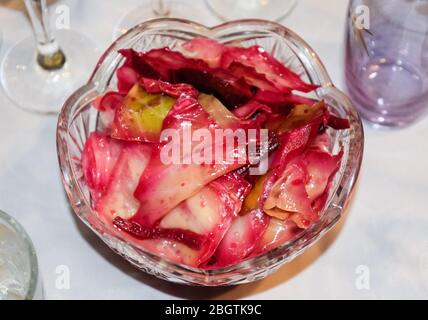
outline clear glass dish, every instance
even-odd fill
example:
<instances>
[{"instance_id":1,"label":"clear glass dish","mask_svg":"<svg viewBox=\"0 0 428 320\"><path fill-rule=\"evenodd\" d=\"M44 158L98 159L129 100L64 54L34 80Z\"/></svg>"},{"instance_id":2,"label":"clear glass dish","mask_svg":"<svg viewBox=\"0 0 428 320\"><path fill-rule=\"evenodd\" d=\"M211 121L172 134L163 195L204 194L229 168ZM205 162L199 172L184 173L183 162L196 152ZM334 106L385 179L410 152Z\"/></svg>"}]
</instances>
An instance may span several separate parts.
<instances>
[{"instance_id":1,"label":"clear glass dish","mask_svg":"<svg viewBox=\"0 0 428 320\"><path fill-rule=\"evenodd\" d=\"M240 20L227 23L211 28L189 21L165 18L142 23L134 28L114 42L101 58L88 83L73 94L66 102L59 116L57 132L57 147L63 182L72 207L81 220L90 228L113 250L143 271L172 282L194 285L210 286L233 285L255 281L265 277L300 254L332 228L342 215L350 197L358 175L361 163L363 150L363 130L360 118L348 98L333 85L322 63L316 54L303 40L290 30L276 23L262 20ZM329 199L318 222L287 243L258 257L252 258L230 267L213 270L203 270L173 263L148 252L142 247L127 241L118 230L110 227L102 221L91 207L91 199L89 191L84 182L80 160L84 144L90 133L96 130L100 123L97 110L91 107L91 102L101 94L116 87L115 71L121 64L124 58L116 52L124 47L142 51L168 46L173 49L182 43L197 36L211 37L223 43L244 46L259 44L310 83L319 84L320 88L313 94L314 98L323 99L331 106L332 112L339 116L349 118L351 126L349 130L341 131L330 131L332 139L331 151L336 151L342 146L345 155L330 191Z\"/></svg>"}]
</instances>

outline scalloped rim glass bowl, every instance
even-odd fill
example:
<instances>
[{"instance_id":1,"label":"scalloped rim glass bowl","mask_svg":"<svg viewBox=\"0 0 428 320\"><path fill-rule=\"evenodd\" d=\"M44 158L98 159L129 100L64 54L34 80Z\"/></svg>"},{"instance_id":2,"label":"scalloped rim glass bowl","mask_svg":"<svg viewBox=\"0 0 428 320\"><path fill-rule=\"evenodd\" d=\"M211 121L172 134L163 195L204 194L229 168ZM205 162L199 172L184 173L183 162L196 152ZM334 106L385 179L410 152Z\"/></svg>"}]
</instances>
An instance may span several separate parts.
<instances>
[{"instance_id":1,"label":"scalloped rim glass bowl","mask_svg":"<svg viewBox=\"0 0 428 320\"><path fill-rule=\"evenodd\" d=\"M112 249L140 269L168 281L193 285L213 286L230 285L251 282L263 278L300 254L333 227L343 213L357 179L363 154L363 130L360 118L348 98L333 85L323 65L313 50L299 37L288 29L276 23L262 20L242 20L230 22L211 28L185 20L164 18L149 21L136 26L114 42L101 58L88 83L74 93L66 102L59 116L57 132L57 147L63 182L72 207L81 220L89 227ZM105 224L91 207L91 200L88 188L84 184L80 161L84 143L91 132L96 130L99 125L98 113L90 104L98 95L116 87L115 72L124 59L116 52L121 48L132 48L141 51L168 46L173 49L182 43L197 36L210 37L223 43L243 46L260 45L294 71L301 75L305 81L321 86L312 94L312 98L323 99L330 105L332 112L339 116L349 118L351 126L349 130L339 131L330 131L332 139L331 151L336 152L341 146L344 152L341 167L336 176L326 205L319 221L299 234L297 238L267 253L230 267L213 270L202 270L174 263L148 252L143 248L124 239L119 231Z\"/></svg>"}]
</instances>

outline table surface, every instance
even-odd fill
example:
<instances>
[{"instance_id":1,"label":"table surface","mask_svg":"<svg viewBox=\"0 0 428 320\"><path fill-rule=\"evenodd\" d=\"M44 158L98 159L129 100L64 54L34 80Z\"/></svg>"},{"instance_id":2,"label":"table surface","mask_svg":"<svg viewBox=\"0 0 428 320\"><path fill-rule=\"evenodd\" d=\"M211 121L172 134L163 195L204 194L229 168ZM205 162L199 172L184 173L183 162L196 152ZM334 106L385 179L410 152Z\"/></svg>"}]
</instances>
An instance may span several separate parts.
<instances>
[{"instance_id":1,"label":"table surface","mask_svg":"<svg viewBox=\"0 0 428 320\"><path fill-rule=\"evenodd\" d=\"M29 232L37 250L46 299L125 299L248 298L267 299L410 298L426 298L428 294L428 148L427 139L428 117L408 129L398 130L376 129L366 125L365 155L359 183L351 206L345 218L327 235L305 253L269 277L256 283L229 288L190 288L164 282L135 269L111 251L71 213L60 179L55 144L56 118L33 115L16 108L0 89L0 208L17 218ZM338 87L343 88L343 46L347 1L339 0L300 0L294 11L283 22L303 37L318 52ZM101 49L105 49L111 40L112 28L123 14L140 4L141 0L114 1L110 0L55 1L52 6L63 4L69 5L72 28L90 35ZM3 36L0 58L15 42L32 32L18 2L0 0L0 26ZM202 10L200 17L208 26L220 22L208 11L203 1L192 1L196 9ZM70 285L67 289L57 285L62 265L69 269Z\"/></svg>"}]
</instances>

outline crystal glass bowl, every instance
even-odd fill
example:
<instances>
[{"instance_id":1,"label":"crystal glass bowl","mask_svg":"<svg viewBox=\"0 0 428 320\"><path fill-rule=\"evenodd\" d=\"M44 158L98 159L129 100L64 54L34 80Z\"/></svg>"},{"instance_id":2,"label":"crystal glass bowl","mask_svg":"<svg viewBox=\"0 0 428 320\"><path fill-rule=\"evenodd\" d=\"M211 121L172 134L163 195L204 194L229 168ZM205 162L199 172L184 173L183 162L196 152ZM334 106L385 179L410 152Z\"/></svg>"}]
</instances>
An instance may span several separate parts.
<instances>
[{"instance_id":1,"label":"crystal glass bowl","mask_svg":"<svg viewBox=\"0 0 428 320\"><path fill-rule=\"evenodd\" d=\"M192 285L215 286L240 284L259 280L293 259L321 237L339 220L343 213L356 181L361 163L363 150L363 130L359 116L347 97L334 86L323 65L316 54L303 40L290 30L276 23L260 20L242 20L230 22L211 28L190 21L165 18L142 23L129 31L112 44L99 61L88 83L74 93L66 102L60 114L57 131L57 147L63 182L72 207L81 220L90 228L113 250L140 269L168 281ZM252 258L230 267L213 270L202 270L174 263L148 252L143 248L124 239L119 231L103 223L91 206L90 192L84 183L80 159L84 144L90 133L96 130L100 123L97 110L91 107L91 103L97 96L116 87L115 71L121 65L123 58L117 51L123 48L133 48L139 52L167 46L173 49L183 42L198 36L211 37L223 43L243 46L260 45L294 71L301 75L308 82L321 85L311 97L324 100L330 105L332 113L349 119L351 126L349 130L330 132L332 138L331 151L336 151L342 146L344 154L340 169L337 173L326 205L319 221L290 241L275 249L258 257Z\"/></svg>"}]
</instances>

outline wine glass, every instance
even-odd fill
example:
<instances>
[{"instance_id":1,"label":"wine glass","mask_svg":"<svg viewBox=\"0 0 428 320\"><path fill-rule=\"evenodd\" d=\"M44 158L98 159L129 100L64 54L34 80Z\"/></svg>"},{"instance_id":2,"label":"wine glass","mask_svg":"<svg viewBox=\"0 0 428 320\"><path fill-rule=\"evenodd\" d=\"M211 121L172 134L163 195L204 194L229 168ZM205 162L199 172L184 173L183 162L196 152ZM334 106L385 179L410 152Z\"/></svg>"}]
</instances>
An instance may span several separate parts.
<instances>
[{"instance_id":1,"label":"wine glass","mask_svg":"<svg viewBox=\"0 0 428 320\"><path fill-rule=\"evenodd\" d=\"M142 5L125 14L119 22L113 33L113 41L125 33L131 28L147 20L157 18L168 17L188 19L190 20L197 21L200 17L197 10L190 3L190 1L186 2L165 0L146 0ZM192 3L196 3L193 0Z\"/></svg>"},{"instance_id":2,"label":"wine glass","mask_svg":"<svg viewBox=\"0 0 428 320\"><path fill-rule=\"evenodd\" d=\"M294 7L297 3L297 0L205 0L210 9L220 18L224 20L246 19L251 18L265 19L274 21L278 21L284 18L287 14L291 12Z\"/></svg>"},{"instance_id":3,"label":"wine glass","mask_svg":"<svg viewBox=\"0 0 428 320\"><path fill-rule=\"evenodd\" d=\"M6 53L1 65L0 78L6 94L17 106L28 111L45 114L54 114L58 113L66 99L71 93L87 81L89 77L88 70L92 70L97 60L98 51L92 41L82 34L68 29L57 30L54 37L49 24L49 18L46 0L24 0L25 5L28 12L34 33L34 35L21 40Z\"/></svg>"}]
</instances>

